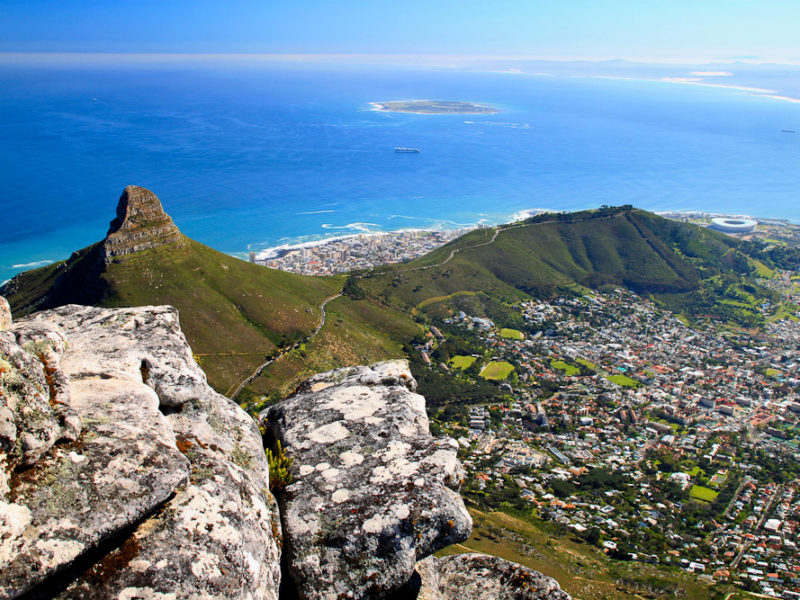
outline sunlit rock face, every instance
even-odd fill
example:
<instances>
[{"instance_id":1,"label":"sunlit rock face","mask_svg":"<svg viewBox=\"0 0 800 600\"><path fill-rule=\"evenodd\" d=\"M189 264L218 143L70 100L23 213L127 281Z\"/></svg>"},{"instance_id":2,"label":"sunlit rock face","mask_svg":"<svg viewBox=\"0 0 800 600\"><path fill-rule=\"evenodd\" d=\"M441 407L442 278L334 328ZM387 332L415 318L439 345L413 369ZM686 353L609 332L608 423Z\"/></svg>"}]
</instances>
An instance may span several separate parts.
<instances>
[{"instance_id":1,"label":"sunlit rock face","mask_svg":"<svg viewBox=\"0 0 800 600\"><path fill-rule=\"evenodd\" d=\"M171 219L164 211L160 201L154 193L142 187L136 186L127 186L119 199L116 218L112 221L103 245L104 255L107 262L117 257L168 244L181 244L180 232Z\"/></svg>"},{"instance_id":2,"label":"sunlit rock face","mask_svg":"<svg viewBox=\"0 0 800 600\"><path fill-rule=\"evenodd\" d=\"M67 598L277 598L280 576L279 554L280 528L276 506L269 490L268 469L258 427L244 411L208 386L179 327L177 311L170 307L102 309L70 305L24 318L0 334L0 376L1 380L0 439L3 448L0 483L0 597L14 597L29 590L38 595Z\"/></svg>"},{"instance_id":3,"label":"sunlit rock face","mask_svg":"<svg viewBox=\"0 0 800 600\"><path fill-rule=\"evenodd\" d=\"M390 361L367 367L340 369L309 379L297 394L262 414L274 438L280 440L293 460L292 471L294 481L279 495L288 568L301 599L344 598L383 598L405 585L413 575L416 561L448 545L468 538L472 523L458 492L464 474L456 456L456 443L449 438L434 439L430 434L424 398L413 391L417 385L404 361Z\"/></svg>"}]
</instances>

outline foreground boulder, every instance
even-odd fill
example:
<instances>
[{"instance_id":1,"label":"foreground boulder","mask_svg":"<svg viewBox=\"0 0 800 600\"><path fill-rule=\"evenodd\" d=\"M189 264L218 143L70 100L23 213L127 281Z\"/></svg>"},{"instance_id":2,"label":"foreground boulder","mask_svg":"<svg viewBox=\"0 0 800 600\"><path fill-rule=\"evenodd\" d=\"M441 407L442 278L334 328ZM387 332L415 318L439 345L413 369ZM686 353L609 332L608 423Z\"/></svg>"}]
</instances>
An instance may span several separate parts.
<instances>
[{"instance_id":1,"label":"foreground boulder","mask_svg":"<svg viewBox=\"0 0 800 600\"><path fill-rule=\"evenodd\" d=\"M472 522L458 493L464 473L456 457L456 443L449 439L431 438L423 397L413 393L416 385L404 361L390 361L367 367L340 369L309 379L296 395L263 413L269 430L294 460L291 471L294 481L279 495L288 570L302 599L343 598L382 598L406 585L414 575L415 562L448 545L468 538Z\"/></svg>"},{"instance_id":2,"label":"foreground boulder","mask_svg":"<svg viewBox=\"0 0 800 600\"><path fill-rule=\"evenodd\" d=\"M12 322L12 317L10 307L8 301L4 297L0 296L0 331L6 330L11 326Z\"/></svg>"},{"instance_id":3,"label":"foreground boulder","mask_svg":"<svg viewBox=\"0 0 800 600\"><path fill-rule=\"evenodd\" d=\"M15 427L5 427L9 434L34 436L35 453L25 454L23 444L13 444L0 465L7 484L0 508L0 597L13 597L30 590L37 596L69 598L277 598L280 574L279 561L280 526L269 487L268 470L257 425L238 407L209 388L179 328L177 312L168 306L110 310L72 305L36 314L0 334L0 365L4 365L2 396ZM78 420L78 434L64 422L62 405Z\"/></svg>"},{"instance_id":4,"label":"foreground boulder","mask_svg":"<svg viewBox=\"0 0 800 600\"><path fill-rule=\"evenodd\" d=\"M570 596L562 590L555 580L519 564L489 555L473 553L448 556L442 559L428 558L418 564L417 571L420 578L417 600L571 600Z\"/></svg>"}]
</instances>

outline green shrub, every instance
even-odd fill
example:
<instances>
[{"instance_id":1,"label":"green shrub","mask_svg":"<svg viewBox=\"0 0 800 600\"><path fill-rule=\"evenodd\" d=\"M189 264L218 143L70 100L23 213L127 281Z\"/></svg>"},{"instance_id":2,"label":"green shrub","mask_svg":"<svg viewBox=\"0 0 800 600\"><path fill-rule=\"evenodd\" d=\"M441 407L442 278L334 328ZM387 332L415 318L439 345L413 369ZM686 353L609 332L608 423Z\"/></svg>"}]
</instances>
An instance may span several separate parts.
<instances>
[{"instance_id":1,"label":"green shrub","mask_svg":"<svg viewBox=\"0 0 800 600\"><path fill-rule=\"evenodd\" d=\"M287 456L279 440L276 444L274 453L269 447L265 451L269 467L269 479L270 491L274 493L281 491L287 486L292 483L293 478L289 469L293 462L293 458Z\"/></svg>"}]
</instances>

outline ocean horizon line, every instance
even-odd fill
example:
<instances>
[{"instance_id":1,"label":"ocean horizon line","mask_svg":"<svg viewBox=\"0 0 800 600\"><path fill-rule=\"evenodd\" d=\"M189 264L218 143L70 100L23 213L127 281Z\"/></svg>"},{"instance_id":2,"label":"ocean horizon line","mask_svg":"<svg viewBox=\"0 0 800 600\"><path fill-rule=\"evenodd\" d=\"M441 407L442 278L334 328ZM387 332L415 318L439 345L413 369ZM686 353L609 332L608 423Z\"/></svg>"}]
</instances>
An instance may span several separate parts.
<instances>
[{"instance_id":1,"label":"ocean horizon line","mask_svg":"<svg viewBox=\"0 0 800 600\"><path fill-rule=\"evenodd\" d=\"M122 59L144 59L161 58L193 60L202 59L251 59L296 61L300 62L318 60L328 61L370 59L393 60L430 60L453 59L491 61L502 61L506 60L563 63L605 63L616 62L636 65L683 66L718 65L735 65L766 66L770 65L789 66L800 66L800 59L790 58L682 57L627 57L615 55L601 56L590 56L574 55L566 56L511 54L485 54L411 53L313 53L247 52L232 51L228 52L174 52L170 51L148 52L111 52L80 50L54 51L4 50L0 52L0 61L10 58L25 58L100 57Z\"/></svg>"}]
</instances>

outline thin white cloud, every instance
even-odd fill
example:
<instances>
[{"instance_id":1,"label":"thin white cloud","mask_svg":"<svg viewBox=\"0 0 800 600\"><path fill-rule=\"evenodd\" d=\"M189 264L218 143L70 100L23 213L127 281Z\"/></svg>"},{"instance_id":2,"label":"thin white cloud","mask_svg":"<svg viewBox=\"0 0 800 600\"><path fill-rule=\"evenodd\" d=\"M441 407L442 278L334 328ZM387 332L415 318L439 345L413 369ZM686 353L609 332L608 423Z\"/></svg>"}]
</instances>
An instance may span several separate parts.
<instances>
[{"instance_id":1,"label":"thin white cloud","mask_svg":"<svg viewBox=\"0 0 800 600\"><path fill-rule=\"evenodd\" d=\"M725 71L693 71L689 75L700 77L729 77L734 76L734 73Z\"/></svg>"}]
</instances>

